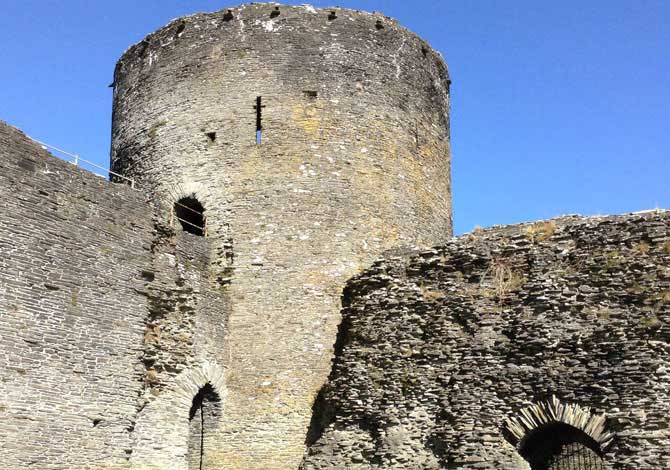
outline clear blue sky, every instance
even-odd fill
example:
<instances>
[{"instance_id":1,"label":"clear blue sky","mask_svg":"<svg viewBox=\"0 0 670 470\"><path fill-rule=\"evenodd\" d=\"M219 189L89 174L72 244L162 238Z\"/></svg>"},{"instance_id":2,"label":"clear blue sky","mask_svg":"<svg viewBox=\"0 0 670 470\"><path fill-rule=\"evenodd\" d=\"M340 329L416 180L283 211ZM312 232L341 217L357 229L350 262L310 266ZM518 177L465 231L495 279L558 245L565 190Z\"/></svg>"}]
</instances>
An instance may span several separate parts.
<instances>
[{"instance_id":1,"label":"clear blue sky","mask_svg":"<svg viewBox=\"0 0 670 470\"><path fill-rule=\"evenodd\" d=\"M453 79L452 106L453 188L456 234L469 231L476 227L546 218L568 213L603 214L670 206L670 1L664 0L437 0L409 1L337 0L333 2L311 2L318 7L332 5L385 12L426 39L445 56ZM106 165L109 153L112 73L117 59L127 47L175 17L200 11L212 11L236 4L221 1L133 0L99 1L83 0L2 0L0 23L0 117L34 137Z\"/></svg>"}]
</instances>

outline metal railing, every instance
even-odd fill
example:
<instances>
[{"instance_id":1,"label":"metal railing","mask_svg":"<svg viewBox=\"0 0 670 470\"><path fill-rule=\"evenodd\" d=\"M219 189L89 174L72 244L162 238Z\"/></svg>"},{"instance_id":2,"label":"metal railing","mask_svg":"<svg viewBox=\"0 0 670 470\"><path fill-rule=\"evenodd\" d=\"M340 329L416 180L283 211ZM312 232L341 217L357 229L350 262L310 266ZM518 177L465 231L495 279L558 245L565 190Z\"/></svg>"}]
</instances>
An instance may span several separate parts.
<instances>
[{"instance_id":1,"label":"metal railing","mask_svg":"<svg viewBox=\"0 0 670 470\"><path fill-rule=\"evenodd\" d=\"M88 160L82 158L77 154L71 153L52 145L43 142L28 136L33 141L39 145L45 150L50 149L55 151L69 158L62 158L69 163L78 166L82 163L103 171L120 179L127 181L132 189L137 189L134 179L125 176L110 170L102 166ZM203 227L177 216L173 205L172 212L172 216L171 225L174 226L174 219L200 230L205 238L207 235L207 229L206 218L203 212L198 211L192 208L175 201L174 205L179 206L192 212L200 216L203 221ZM102 177L107 178L107 176L94 172L93 173Z\"/></svg>"},{"instance_id":2,"label":"metal railing","mask_svg":"<svg viewBox=\"0 0 670 470\"><path fill-rule=\"evenodd\" d=\"M112 171L104 167L80 157L79 155L71 153L54 146L50 145L28 136L32 140L41 146L44 150L50 149L68 157L62 159L78 167L82 163L101 170L108 172L108 174L129 182L132 189L136 189L134 179L125 176ZM107 176L93 172L102 177L107 178Z\"/></svg>"}]
</instances>

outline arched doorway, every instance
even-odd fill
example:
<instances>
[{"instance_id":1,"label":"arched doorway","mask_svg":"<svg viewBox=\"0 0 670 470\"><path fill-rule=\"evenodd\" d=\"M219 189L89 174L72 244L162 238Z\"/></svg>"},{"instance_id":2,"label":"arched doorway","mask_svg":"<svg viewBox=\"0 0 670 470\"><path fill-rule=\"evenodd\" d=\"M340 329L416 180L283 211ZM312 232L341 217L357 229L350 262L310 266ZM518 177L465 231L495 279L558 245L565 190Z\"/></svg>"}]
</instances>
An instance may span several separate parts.
<instances>
[{"instance_id":1,"label":"arched doorway","mask_svg":"<svg viewBox=\"0 0 670 470\"><path fill-rule=\"evenodd\" d=\"M530 464L532 470L603 470L603 464L598 443L581 430L560 422L548 423L536 429L523 440L520 446L520 453Z\"/></svg>"},{"instance_id":2,"label":"arched doorway","mask_svg":"<svg viewBox=\"0 0 670 470\"><path fill-rule=\"evenodd\" d=\"M517 415L506 420L503 426L503 433L508 441L517 448L521 456L529 462L532 470L600 470L604 468L604 459L605 451L614 438L614 433L607 430L607 419L605 414L597 414L594 410L571 403L564 403L554 396L547 400L536 403L518 411Z\"/></svg>"},{"instance_id":3,"label":"arched doorway","mask_svg":"<svg viewBox=\"0 0 670 470\"><path fill-rule=\"evenodd\" d=\"M217 427L221 411L220 406L220 397L210 383L206 383L193 398L192 405L189 412L189 425L188 448L187 458L189 470L204 470L203 466L208 453L211 449L207 446Z\"/></svg>"}]
</instances>

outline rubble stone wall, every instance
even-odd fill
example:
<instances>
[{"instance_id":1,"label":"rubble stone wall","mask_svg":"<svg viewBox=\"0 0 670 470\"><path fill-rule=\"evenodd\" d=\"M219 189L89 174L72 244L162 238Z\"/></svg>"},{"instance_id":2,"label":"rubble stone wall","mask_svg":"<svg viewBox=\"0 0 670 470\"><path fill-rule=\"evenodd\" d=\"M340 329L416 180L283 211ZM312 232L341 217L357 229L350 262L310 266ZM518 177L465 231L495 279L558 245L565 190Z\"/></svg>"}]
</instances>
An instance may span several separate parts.
<instances>
[{"instance_id":1,"label":"rubble stone wall","mask_svg":"<svg viewBox=\"0 0 670 470\"><path fill-rule=\"evenodd\" d=\"M18 130L0 122L0 459L2 468L51 470L164 469L188 470L189 412L194 394L208 383L224 396L223 372L228 299L210 274L208 239L176 231L161 222L146 195L125 185L115 184L50 155ZM211 449L215 436L206 436Z\"/></svg>"},{"instance_id":2,"label":"rubble stone wall","mask_svg":"<svg viewBox=\"0 0 670 470\"><path fill-rule=\"evenodd\" d=\"M616 433L611 445L601 451L606 469L670 469L670 229L670 212L654 212L610 217L569 217L543 222L476 231L431 250L386 257L349 283L332 374L315 405L303 469L439 469L444 468L529 469L505 430L505 419L518 417L522 408L554 398L565 404L577 404L588 413L606 416L605 430Z\"/></svg>"}]
</instances>

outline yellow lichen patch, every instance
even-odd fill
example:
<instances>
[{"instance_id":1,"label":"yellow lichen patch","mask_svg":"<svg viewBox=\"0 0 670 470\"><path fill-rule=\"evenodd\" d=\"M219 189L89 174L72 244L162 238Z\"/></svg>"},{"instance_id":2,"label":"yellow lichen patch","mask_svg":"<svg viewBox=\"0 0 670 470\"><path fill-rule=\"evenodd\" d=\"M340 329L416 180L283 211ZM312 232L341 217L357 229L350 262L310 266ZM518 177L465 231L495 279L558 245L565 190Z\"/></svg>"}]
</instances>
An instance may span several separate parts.
<instances>
[{"instance_id":1,"label":"yellow lichen patch","mask_svg":"<svg viewBox=\"0 0 670 470\"><path fill-rule=\"evenodd\" d=\"M663 324L660 320L655 314L652 313L647 316L641 319L641 323L644 328L649 328L651 329L658 328Z\"/></svg>"},{"instance_id":2,"label":"yellow lichen patch","mask_svg":"<svg viewBox=\"0 0 670 470\"><path fill-rule=\"evenodd\" d=\"M158 381L158 372L154 369L151 369L147 370L145 379L147 383L157 383Z\"/></svg>"},{"instance_id":3,"label":"yellow lichen patch","mask_svg":"<svg viewBox=\"0 0 670 470\"><path fill-rule=\"evenodd\" d=\"M222 44L216 44L212 47L210 55L211 59L220 59L225 56L225 50Z\"/></svg>"},{"instance_id":4,"label":"yellow lichen patch","mask_svg":"<svg viewBox=\"0 0 670 470\"><path fill-rule=\"evenodd\" d=\"M641 242L633 246L633 250L640 254L644 255L648 253L650 250L650 245L645 242Z\"/></svg>"},{"instance_id":5,"label":"yellow lichen patch","mask_svg":"<svg viewBox=\"0 0 670 470\"><path fill-rule=\"evenodd\" d=\"M553 221L548 221L546 222L538 222L533 224L527 228L525 234L533 243L547 241L555 233L556 229L556 223Z\"/></svg>"},{"instance_id":6,"label":"yellow lichen patch","mask_svg":"<svg viewBox=\"0 0 670 470\"><path fill-rule=\"evenodd\" d=\"M610 308L601 306L595 307L588 307L584 309L584 313L589 316L592 316L605 321L610 319L612 312Z\"/></svg>"},{"instance_id":7,"label":"yellow lichen patch","mask_svg":"<svg viewBox=\"0 0 670 470\"><path fill-rule=\"evenodd\" d=\"M424 299L431 301L434 301L442 299L446 297L446 295L443 291L435 290L428 288L424 286L420 286L421 293Z\"/></svg>"},{"instance_id":8,"label":"yellow lichen patch","mask_svg":"<svg viewBox=\"0 0 670 470\"><path fill-rule=\"evenodd\" d=\"M670 304L670 290L663 290L665 291L661 291L658 295L658 300L662 303L666 304Z\"/></svg>"},{"instance_id":9,"label":"yellow lichen patch","mask_svg":"<svg viewBox=\"0 0 670 470\"><path fill-rule=\"evenodd\" d=\"M321 112L323 108L323 100L316 100L315 102L308 104L298 103L293 106L291 119L309 135L314 136L318 134L319 129L322 125L322 121Z\"/></svg>"},{"instance_id":10,"label":"yellow lichen patch","mask_svg":"<svg viewBox=\"0 0 670 470\"><path fill-rule=\"evenodd\" d=\"M246 154L244 159L241 159L239 168L240 172L240 180L246 178L251 179L258 176L259 167L260 167L265 163L261 157L260 147L256 146L249 149L248 153Z\"/></svg>"}]
</instances>

